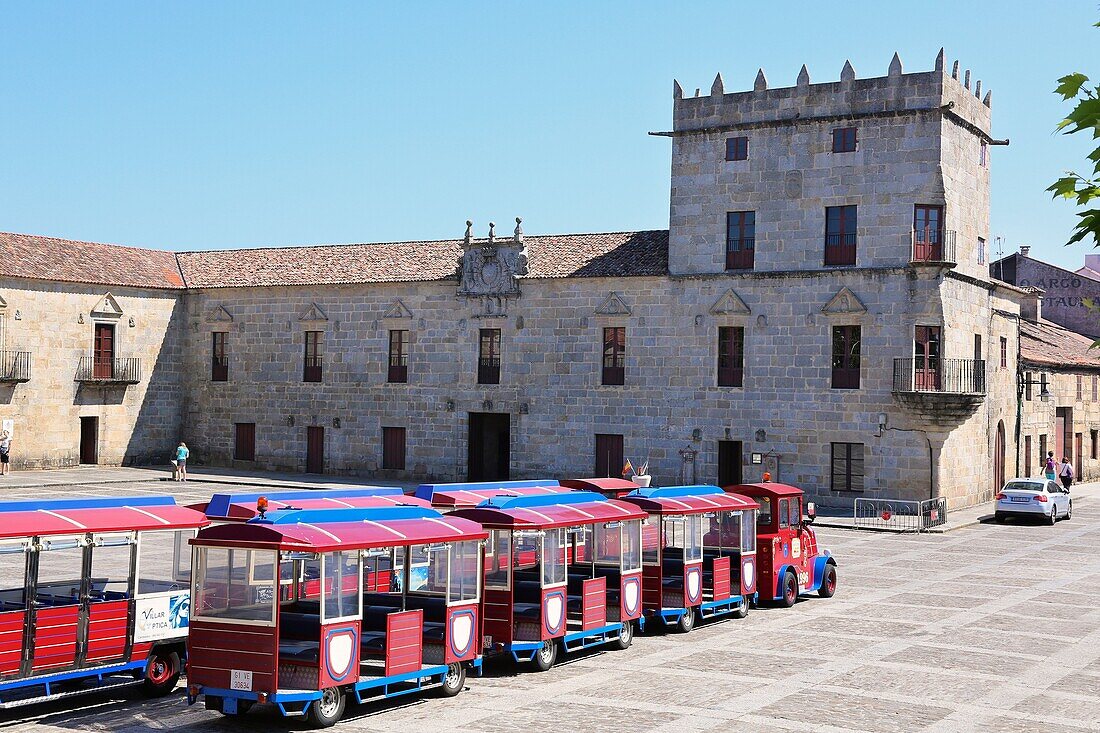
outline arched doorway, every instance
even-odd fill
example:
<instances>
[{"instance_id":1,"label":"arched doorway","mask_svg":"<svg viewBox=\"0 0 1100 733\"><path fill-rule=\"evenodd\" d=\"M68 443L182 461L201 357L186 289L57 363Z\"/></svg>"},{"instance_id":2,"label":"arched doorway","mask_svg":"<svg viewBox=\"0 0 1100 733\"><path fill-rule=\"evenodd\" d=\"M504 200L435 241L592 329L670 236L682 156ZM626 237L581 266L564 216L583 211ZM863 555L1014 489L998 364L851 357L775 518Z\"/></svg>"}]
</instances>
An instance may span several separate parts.
<instances>
[{"instance_id":1,"label":"arched doorway","mask_svg":"<svg viewBox=\"0 0 1100 733\"><path fill-rule=\"evenodd\" d=\"M994 492L998 491L1005 485L1005 430L1003 421L999 421L995 441L993 461Z\"/></svg>"}]
</instances>

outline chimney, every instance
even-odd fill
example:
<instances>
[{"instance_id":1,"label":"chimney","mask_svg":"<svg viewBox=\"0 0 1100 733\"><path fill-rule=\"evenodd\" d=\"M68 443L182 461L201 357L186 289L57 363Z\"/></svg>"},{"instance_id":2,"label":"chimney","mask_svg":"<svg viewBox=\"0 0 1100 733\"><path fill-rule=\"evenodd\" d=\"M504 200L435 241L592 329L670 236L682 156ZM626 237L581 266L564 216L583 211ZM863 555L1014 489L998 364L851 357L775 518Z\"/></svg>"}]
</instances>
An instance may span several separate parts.
<instances>
[{"instance_id":1,"label":"chimney","mask_svg":"<svg viewBox=\"0 0 1100 733\"><path fill-rule=\"evenodd\" d=\"M1030 245L1020 245L1020 254L1024 257L1029 257Z\"/></svg>"},{"instance_id":2,"label":"chimney","mask_svg":"<svg viewBox=\"0 0 1100 733\"><path fill-rule=\"evenodd\" d=\"M1022 297L1020 304L1020 316L1025 320L1036 323L1041 320L1041 314L1042 298L1044 291L1038 288L1026 288L1027 294Z\"/></svg>"}]
</instances>

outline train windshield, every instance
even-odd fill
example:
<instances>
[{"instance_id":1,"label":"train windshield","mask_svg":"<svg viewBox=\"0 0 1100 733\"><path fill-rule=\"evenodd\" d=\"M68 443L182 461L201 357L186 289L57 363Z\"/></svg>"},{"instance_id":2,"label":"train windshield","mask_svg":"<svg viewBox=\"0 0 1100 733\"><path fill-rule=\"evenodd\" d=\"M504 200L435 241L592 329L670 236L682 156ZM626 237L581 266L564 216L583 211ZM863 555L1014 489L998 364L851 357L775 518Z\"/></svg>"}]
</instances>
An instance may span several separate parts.
<instances>
[{"instance_id":1,"label":"train windshield","mask_svg":"<svg viewBox=\"0 0 1100 733\"><path fill-rule=\"evenodd\" d=\"M630 572L640 570L642 565L642 533L641 520L636 519L622 522L621 530L622 542L622 553L621 568L622 572Z\"/></svg>"},{"instance_id":2,"label":"train windshield","mask_svg":"<svg viewBox=\"0 0 1100 733\"><path fill-rule=\"evenodd\" d=\"M223 621L272 625L275 621L275 582L276 552L271 550L237 549L199 546L195 548L193 574L192 612L196 617Z\"/></svg>"}]
</instances>

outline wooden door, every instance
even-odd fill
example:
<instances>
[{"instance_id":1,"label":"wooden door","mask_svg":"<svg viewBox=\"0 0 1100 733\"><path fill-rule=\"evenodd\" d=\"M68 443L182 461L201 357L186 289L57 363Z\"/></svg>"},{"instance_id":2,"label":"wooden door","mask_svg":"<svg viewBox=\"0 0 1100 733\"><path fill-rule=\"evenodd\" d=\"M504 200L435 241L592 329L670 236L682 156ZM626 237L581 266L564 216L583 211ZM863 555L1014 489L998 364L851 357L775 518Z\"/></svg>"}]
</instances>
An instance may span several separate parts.
<instances>
[{"instance_id":1,"label":"wooden door","mask_svg":"<svg viewBox=\"0 0 1100 733\"><path fill-rule=\"evenodd\" d=\"M916 326L914 344L914 385L916 390L931 391L938 391L940 387L940 326Z\"/></svg>"},{"instance_id":2,"label":"wooden door","mask_svg":"<svg viewBox=\"0 0 1100 733\"><path fill-rule=\"evenodd\" d=\"M625 463L623 443L624 439L622 435L614 434L595 434L595 477L622 477Z\"/></svg>"},{"instance_id":3,"label":"wooden door","mask_svg":"<svg viewBox=\"0 0 1100 733\"><path fill-rule=\"evenodd\" d=\"M93 376L97 379L110 379L113 375L115 324L95 324L93 351Z\"/></svg>"},{"instance_id":4,"label":"wooden door","mask_svg":"<svg viewBox=\"0 0 1100 733\"><path fill-rule=\"evenodd\" d=\"M468 433L468 481L484 481L507 480L510 473L510 418L508 414L500 413L470 413Z\"/></svg>"},{"instance_id":5,"label":"wooden door","mask_svg":"<svg viewBox=\"0 0 1100 733\"><path fill-rule=\"evenodd\" d=\"M98 417L80 417L80 464L98 464Z\"/></svg>"},{"instance_id":6,"label":"wooden door","mask_svg":"<svg viewBox=\"0 0 1100 733\"><path fill-rule=\"evenodd\" d=\"M914 259L918 261L941 261L943 257L942 228L942 219L943 207L930 205L916 205L914 216Z\"/></svg>"},{"instance_id":7,"label":"wooden door","mask_svg":"<svg viewBox=\"0 0 1100 733\"><path fill-rule=\"evenodd\" d=\"M1069 457L1071 454L1071 445L1072 415L1071 408L1060 407L1056 409L1055 426L1056 430L1055 443L1053 447L1055 454L1054 458L1056 463L1060 463L1064 457Z\"/></svg>"},{"instance_id":8,"label":"wooden door","mask_svg":"<svg viewBox=\"0 0 1100 733\"><path fill-rule=\"evenodd\" d=\"M743 449L741 441L718 441L718 485L723 487L742 484L742 454Z\"/></svg>"},{"instance_id":9,"label":"wooden door","mask_svg":"<svg viewBox=\"0 0 1100 733\"><path fill-rule=\"evenodd\" d=\"M1075 473L1074 480L1075 483L1080 481L1082 473L1083 445L1083 433L1076 433L1075 436L1074 469Z\"/></svg>"},{"instance_id":10,"label":"wooden door","mask_svg":"<svg viewBox=\"0 0 1100 733\"><path fill-rule=\"evenodd\" d=\"M324 469L324 428L319 426L307 426L307 440L306 473L323 473Z\"/></svg>"}]
</instances>

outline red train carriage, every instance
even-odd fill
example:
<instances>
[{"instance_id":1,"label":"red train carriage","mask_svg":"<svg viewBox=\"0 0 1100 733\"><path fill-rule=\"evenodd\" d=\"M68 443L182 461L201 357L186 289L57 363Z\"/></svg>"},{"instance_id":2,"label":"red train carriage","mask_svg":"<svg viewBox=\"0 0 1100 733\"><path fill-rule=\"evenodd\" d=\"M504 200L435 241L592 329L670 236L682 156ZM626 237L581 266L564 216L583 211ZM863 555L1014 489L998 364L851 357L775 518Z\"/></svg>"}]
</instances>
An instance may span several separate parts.
<instances>
[{"instance_id":1,"label":"red train carriage","mask_svg":"<svg viewBox=\"0 0 1100 733\"><path fill-rule=\"evenodd\" d=\"M658 619L682 632L691 631L698 616L705 619L731 614L740 618L746 615L757 590L755 517L757 503L749 498L725 492L717 486L697 485L638 489L621 497L622 501L632 503L647 512L649 519L643 531L644 610L647 617Z\"/></svg>"},{"instance_id":2,"label":"red train carriage","mask_svg":"<svg viewBox=\"0 0 1100 733\"><path fill-rule=\"evenodd\" d=\"M608 643L625 650L633 639L633 622L641 617L641 521L647 515L636 507L589 492L571 492L494 497L471 509L461 509L452 514L478 522L491 532L486 551L484 619L485 648L488 653L510 653L516 661L532 661L539 671L551 668L561 648L566 652Z\"/></svg>"},{"instance_id":3,"label":"red train carriage","mask_svg":"<svg viewBox=\"0 0 1100 733\"><path fill-rule=\"evenodd\" d=\"M796 487L779 483L764 482L726 487L726 491L754 498L761 505L756 524L759 547L760 599L779 602L786 607L793 606L799 595L817 591L821 597L830 598L835 592L837 579L836 562L828 550L820 549L811 525L816 515L812 503L807 503L803 514L804 492Z\"/></svg>"},{"instance_id":4,"label":"red train carriage","mask_svg":"<svg viewBox=\"0 0 1100 733\"><path fill-rule=\"evenodd\" d=\"M190 560L185 541L209 521L200 513L176 505L170 496L0 502L0 709L84 692L134 685L152 697L169 693L178 681L188 625Z\"/></svg>"},{"instance_id":5,"label":"red train carriage","mask_svg":"<svg viewBox=\"0 0 1100 733\"><path fill-rule=\"evenodd\" d=\"M282 491L284 492L214 494L209 501L190 505L190 508L203 512L214 522L236 521L243 522L259 516L261 505L264 511L291 509L358 508L372 508L392 506L413 505L428 507L430 503L405 494L399 487L364 487Z\"/></svg>"},{"instance_id":6,"label":"red train carriage","mask_svg":"<svg viewBox=\"0 0 1100 733\"><path fill-rule=\"evenodd\" d=\"M273 702L284 715L306 715L316 727L331 726L342 716L347 698L392 697L438 685L444 695L456 695L464 686L467 666L481 667L480 605L483 529L472 522L422 507L282 510L241 524L221 524L202 531L194 541L193 612L189 640L189 701L204 695L206 707L231 715L245 712L256 702Z\"/></svg>"},{"instance_id":7,"label":"red train carriage","mask_svg":"<svg viewBox=\"0 0 1100 733\"><path fill-rule=\"evenodd\" d=\"M423 484L416 489L415 496L442 511L453 511L457 509L475 507L489 498L500 496L519 496L542 495L568 493L571 489L558 485L558 481L548 480L516 480L514 481Z\"/></svg>"}]
</instances>

